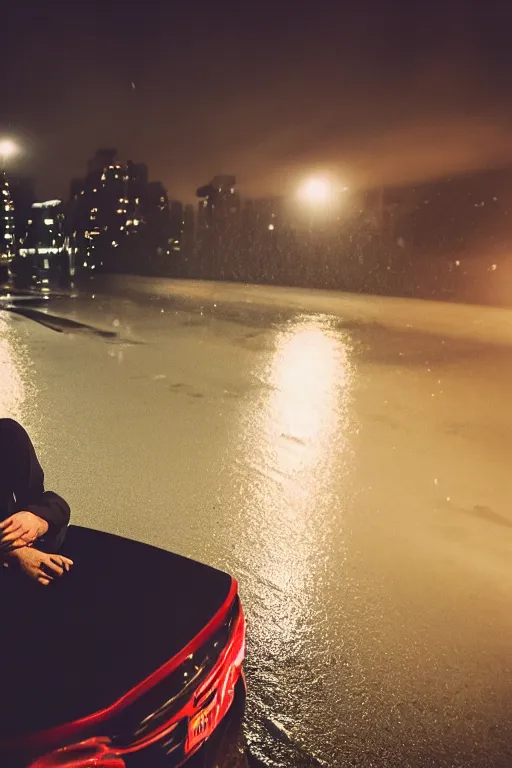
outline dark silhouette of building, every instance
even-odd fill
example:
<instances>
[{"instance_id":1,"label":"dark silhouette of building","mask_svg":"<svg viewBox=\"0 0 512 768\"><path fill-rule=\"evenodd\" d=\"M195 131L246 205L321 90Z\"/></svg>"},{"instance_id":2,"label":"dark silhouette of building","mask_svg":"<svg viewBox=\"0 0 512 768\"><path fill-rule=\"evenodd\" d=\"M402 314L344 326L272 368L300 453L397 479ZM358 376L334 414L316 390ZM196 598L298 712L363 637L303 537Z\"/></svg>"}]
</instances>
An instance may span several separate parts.
<instances>
[{"instance_id":1,"label":"dark silhouette of building","mask_svg":"<svg viewBox=\"0 0 512 768\"><path fill-rule=\"evenodd\" d=\"M194 269L207 278L236 279L239 264L235 264L234 255L239 245L240 233L240 197L235 188L236 181L233 175L218 175L208 184L198 188L196 194L201 199L198 206L196 240L194 255Z\"/></svg>"},{"instance_id":2,"label":"dark silhouette of building","mask_svg":"<svg viewBox=\"0 0 512 768\"><path fill-rule=\"evenodd\" d=\"M219 175L214 177L210 183L197 189L196 195L202 199L199 205L199 228L213 228L219 231L229 228L240 212L240 197L235 189L236 181L235 176L229 175Z\"/></svg>"},{"instance_id":3,"label":"dark silhouette of building","mask_svg":"<svg viewBox=\"0 0 512 768\"><path fill-rule=\"evenodd\" d=\"M388 187L383 190L383 215L386 231L395 239L400 239L407 248L417 253L426 253L431 257L461 254L465 255L482 247L488 248L501 242L509 243L512 237L512 168L504 168L468 173L417 184Z\"/></svg>"},{"instance_id":4,"label":"dark silhouette of building","mask_svg":"<svg viewBox=\"0 0 512 768\"><path fill-rule=\"evenodd\" d=\"M66 226L65 207L62 201L58 199L32 203L24 234L20 240L15 266L15 270L18 274L27 276L31 273L42 273L66 275L72 276L75 271L75 248L69 237Z\"/></svg>"},{"instance_id":5,"label":"dark silhouette of building","mask_svg":"<svg viewBox=\"0 0 512 768\"><path fill-rule=\"evenodd\" d=\"M15 209L10 180L5 172L0 172L1 203L2 209L0 213L0 236L1 240L0 251L0 266L5 267L11 262L15 254L16 243L15 220Z\"/></svg>"},{"instance_id":6,"label":"dark silhouette of building","mask_svg":"<svg viewBox=\"0 0 512 768\"><path fill-rule=\"evenodd\" d=\"M170 255L173 253L181 253L183 248L184 224L184 205L179 201L172 201L169 206L169 233L167 254Z\"/></svg>"},{"instance_id":7,"label":"dark silhouette of building","mask_svg":"<svg viewBox=\"0 0 512 768\"><path fill-rule=\"evenodd\" d=\"M12 199L14 206L14 215L16 239L18 244L26 231L26 227L32 204L36 201L36 197L34 189L34 180L30 177L21 177L13 174L9 174L9 180Z\"/></svg>"},{"instance_id":8,"label":"dark silhouette of building","mask_svg":"<svg viewBox=\"0 0 512 768\"><path fill-rule=\"evenodd\" d=\"M148 170L146 165L129 161L120 163L115 149L100 149L88 163L88 173L84 179L74 179L71 184L70 217L72 235L76 238L79 256L78 267L81 272L88 274L94 271L124 271L151 272L157 270L166 253L169 223L169 215L167 194L160 182L148 182Z\"/></svg>"}]
</instances>

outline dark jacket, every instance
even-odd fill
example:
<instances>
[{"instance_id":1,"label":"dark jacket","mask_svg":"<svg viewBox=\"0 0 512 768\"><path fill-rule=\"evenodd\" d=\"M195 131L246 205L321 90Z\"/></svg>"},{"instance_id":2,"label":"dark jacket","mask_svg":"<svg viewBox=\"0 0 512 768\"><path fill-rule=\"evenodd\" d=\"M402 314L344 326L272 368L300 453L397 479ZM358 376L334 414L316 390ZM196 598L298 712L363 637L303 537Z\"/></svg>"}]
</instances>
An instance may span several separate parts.
<instances>
[{"instance_id":1,"label":"dark jacket","mask_svg":"<svg viewBox=\"0 0 512 768\"><path fill-rule=\"evenodd\" d=\"M48 522L49 528L47 536L60 538L69 522L70 516L70 509L66 501L56 494L44 489L44 474L36 455L34 447L27 433L19 423L11 419L0 419L0 521L18 511L29 511Z\"/></svg>"}]
</instances>

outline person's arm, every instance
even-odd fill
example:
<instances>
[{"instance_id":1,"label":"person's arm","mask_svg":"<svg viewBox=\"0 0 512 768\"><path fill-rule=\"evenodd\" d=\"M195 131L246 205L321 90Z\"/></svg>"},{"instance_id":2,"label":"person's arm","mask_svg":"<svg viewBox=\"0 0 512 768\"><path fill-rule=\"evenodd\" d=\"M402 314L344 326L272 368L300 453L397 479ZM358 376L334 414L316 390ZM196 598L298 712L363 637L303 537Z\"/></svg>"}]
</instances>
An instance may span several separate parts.
<instances>
[{"instance_id":1,"label":"person's arm","mask_svg":"<svg viewBox=\"0 0 512 768\"><path fill-rule=\"evenodd\" d=\"M38 459L33 445L27 433L19 423L10 419L1 419L0 424L0 444L2 448L2 453L6 450L6 455L1 457L6 463L10 470L10 484L13 490L15 498L14 512L30 512L48 524L48 533L55 535L69 524L70 516L70 509L66 501L55 493L44 490L44 473Z\"/></svg>"}]
</instances>

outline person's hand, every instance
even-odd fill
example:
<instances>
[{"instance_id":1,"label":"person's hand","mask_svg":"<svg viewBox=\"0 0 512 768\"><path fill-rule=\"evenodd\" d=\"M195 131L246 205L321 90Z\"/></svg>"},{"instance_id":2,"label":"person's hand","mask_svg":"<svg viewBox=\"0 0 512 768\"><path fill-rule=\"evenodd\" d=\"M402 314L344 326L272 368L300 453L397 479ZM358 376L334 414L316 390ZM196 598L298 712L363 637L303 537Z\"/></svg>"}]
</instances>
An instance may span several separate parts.
<instances>
[{"instance_id":1,"label":"person's hand","mask_svg":"<svg viewBox=\"0 0 512 768\"><path fill-rule=\"evenodd\" d=\"M24 547L34 543L39 538L47 533L49 527L47 522L33 513L28 511L21 511L12 515L0 523L0 553Z\"/></svg>"},{"instance_id":2,"label":"person's hand","mask_svg":"<svg viewBox=\"0 0 512 768\"><path fill-rule=\"evenodd\" d=\"M30 577L42 585L48 585L50 582L68 572L73 564L73 560L58 554L48 554L31 547L25 547L12 553L11 558L16 560L23 571Z\"/></svg>"}]
</instances>

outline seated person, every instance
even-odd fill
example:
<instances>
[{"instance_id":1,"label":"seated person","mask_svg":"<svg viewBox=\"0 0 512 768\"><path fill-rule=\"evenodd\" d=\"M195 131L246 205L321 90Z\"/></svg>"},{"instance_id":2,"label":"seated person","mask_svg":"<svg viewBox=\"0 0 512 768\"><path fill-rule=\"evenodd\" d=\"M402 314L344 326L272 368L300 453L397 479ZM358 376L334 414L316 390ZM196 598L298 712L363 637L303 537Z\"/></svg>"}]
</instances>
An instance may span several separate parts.
<instances>
[{"instance_id":1,"label":"seated person","mask_svg":"<svg viewBox=\"0 0 512 768\"><path fill-rule=\"evenodd\" d=\"M64 540L70 517L69 505L55 493L44 490L44 474L36 455L34 447L28 435L21 425L12 419L0 419L0 563L7 568L18 567L31 578L42 585L48 585L55 578L62 576L73 564L70 559L56 554Z\"/></svg>"}]
</instances>

